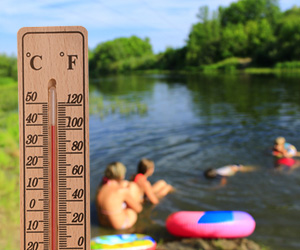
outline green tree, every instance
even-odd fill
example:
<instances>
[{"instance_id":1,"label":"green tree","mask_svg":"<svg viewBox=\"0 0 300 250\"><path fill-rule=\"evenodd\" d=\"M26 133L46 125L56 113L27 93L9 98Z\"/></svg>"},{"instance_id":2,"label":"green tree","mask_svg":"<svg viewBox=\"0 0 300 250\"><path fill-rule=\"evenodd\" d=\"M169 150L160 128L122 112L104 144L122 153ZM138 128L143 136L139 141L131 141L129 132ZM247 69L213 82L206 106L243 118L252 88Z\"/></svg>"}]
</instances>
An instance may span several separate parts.
<instances>
[{"instance_id":1,"label":"green tree","mask_svg":"<svg viewBox=\"0 0 300 250\"><path fill-rule=\"evenodd\" d=\"M231 4L227 7L220 7L218 12L215 12L210 19L208 7L201 7L197 15L199 22L193 25L187 43L187 48L186 60L189 66L197 66L205 64L210 64L231 57L251 57L258 61L265 63L269 63L276 58L277 52L275 47L276 41L274 34L276 26L281 15L277 0L240 0Z\"/></svg>"},{"instance_id":2,"label":"green tree","mask_svg":"<svg viewBox=\"0 0 300 250\"><path fill-rule=\"evenodd\" d=\"M177 49L171 48L167 48L165 52L160 53L157 57L156 68L160 69L173 70L177 70L182 69L185 67L186 47L181 48Z\"/></svg>"},{"instance_id":3,"label":"green tree","mask_svg":"<svg viewBox=\"0 0 300 250\"><path fill-rule=\"evenodd\" d=\"M300 8L294 6L293 8L285 12L283 16L279 22L278 27L276 33L278 40L277 46L279 53L278 60L282 61L295 60L300 60L300 46L299 48L300 40Z\"/></svg>"},{"instance_id":4,"label":"green tree","mask_svg":"<svg viewBox=\"0 0 300 250\"><path fill-rule=\"evenodd\" d=\"M217 12L214 12L213 19L209 20L208 17L208 7L204 6L199 9L197 16L200 22L192 26L187 43L187 52L186 56L187 64L193 66L197 66L203 64L207 64L212 63L219 59L219 49L220 29L220 25Z\"/></svg>"},{"instance_id":5,"label":"green tree","mask_svg":"<svg viewBox=\"0 0 300 250\"><path fill-rule=\"evenodd\" d=\"M222 58L226 58L235 56L244 57L242 56L247 56L247 49L246 51L247 45L248 37L243 24L236 24L234 25L229 25L224 28L222 32L222 36L220 44L221 48L221 52Z\"/></svg>"},{"instance_id":6,"label":"green tree","mask_svg":"<svg viewBox=\"0 0 300 250\"><path fill-rule=\"evenodd\" d=\"M11 77L15 79L16 81L17 77L17 59L14 57L10 57L4 54L0 54L0 77Z\"/></svg>"},{"instance_id":7,"label":"green tree","mask_svg":"<svg viewBox=\"0 0 300 250\"><path fill-rule=\"evenodd\" d=\"M275 24L280 15L280 10L278 0L240 0L236 2L231 3L229 7L219 7L220 17L221 23L223 27L229 24L238 24L240 23L245 24L251 20L259 20L265 18L273 25Z\"/></svg>"},{"instance_id":8,"label":"green tree","mask_svg":"<svg viewBox=\"0 0 300 250\"><path fill-rule=\"evenodd\" d=\"M111 71L115 64L119 61L126 60L130 58L139 58L144 56L153 54L152 49L149 38L142 39L135 36L132 36L128 38L118 38L114 40L102 43L97 46L92 52L90 56L90 67L91 75L104 72L107 73Z\"/></svg>"},{"instance_id":9,"label":"green tree","mask_svg":"<svg viewBox=\"0 0 300 250\"><path fill-rule=\"evenodd\" d=\"M269 66L273 65L277 57L276 40L273 29L271 25L267 19L263 19L258 21L250 21L246 24L246 28L248 35L248 55L251 55L255 64L263 66Z\"/></svg>"}]
</instances>

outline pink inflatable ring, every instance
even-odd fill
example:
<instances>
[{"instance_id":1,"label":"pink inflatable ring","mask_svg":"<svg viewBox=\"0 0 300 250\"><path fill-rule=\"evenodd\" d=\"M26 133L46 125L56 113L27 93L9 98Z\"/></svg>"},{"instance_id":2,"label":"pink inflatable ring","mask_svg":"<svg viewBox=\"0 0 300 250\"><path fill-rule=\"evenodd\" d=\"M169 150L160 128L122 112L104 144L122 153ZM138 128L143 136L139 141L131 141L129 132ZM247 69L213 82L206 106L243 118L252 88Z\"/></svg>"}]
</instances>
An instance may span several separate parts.
<instances>
[{"instance_id":1,"label":"pink inflatable ring","mask_svg":"<svg viewBox=\"0 0 300 250\"><path fill-rule=\"evenodd\" d=\"M256 223L251 215L245 212L239 211L210 211L206 212L200 211L181 211L172 214L167 218L166 223L167 230L172 234L176 236L184 237L205 238L237 238L246 237L252 234L255 228Z\"/></svg>"}]
</instances>

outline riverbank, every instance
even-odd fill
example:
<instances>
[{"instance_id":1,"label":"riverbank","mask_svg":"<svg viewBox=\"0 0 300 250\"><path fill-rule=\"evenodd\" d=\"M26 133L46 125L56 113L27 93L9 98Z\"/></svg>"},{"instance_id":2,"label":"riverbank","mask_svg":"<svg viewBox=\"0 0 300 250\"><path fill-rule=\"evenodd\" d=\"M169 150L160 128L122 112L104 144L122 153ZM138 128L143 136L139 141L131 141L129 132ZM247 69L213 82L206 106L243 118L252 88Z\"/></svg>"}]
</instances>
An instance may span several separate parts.
<instances>
[{"instance_id":1,"label":"riverbank","mask_svg":"<svg viewBox=\"0 0 300 250\"><path fill-rule=\"evenodd\" d=\"M277 63L274 67L258 67L252 64L252 58L239 58L233 57L218 62L213 64L204 65L197 67L190 67L182 69L176 70L161 70L157 69L141 70L136 71L140 73L153 74L172 74L176 73L183 74L216 74L221 73L232 74L230 73L239 74L243 73L250 74L270 74L277 75L296 74L300 74L300 62L296 61L290 62Z\"/></svg>"},{"instance_id":2,"label":"riverbank","mask_svg":"<svg viewBox=\"0 0 300 250\"><path fill-rule=\"evenodd\" d=\"M200 74L204 75L225 74L233 74L237 75L241 74L254 75L267 75L286 76L293 75L300 76L300 68L271 68L249 67L241 69L233 67L229 67L227 68L209 68L205 69L193 68L182 70L162 70L158 69L142 70L138 70L130 72L111 74L106 75L106 77L112 76L113 77L117 75L121 76L132 75L170 75L196 75ZM92 78L91 82L95 81Z\"/></svg>"},{"instance_id":3,"label":"riverbank","mask_svg":"<svg viewBox=\"0 0 300 250\"><path fill-rule=\"evenodd\" d=\"M245 238L241 239L235 239L231 240L221 239L215 240L193 239L184 239L180 241L171 242L163 244L158 244L156 250L269 250L269 248L262 246L261 246L253 241Z\"/></svg>"},{"instance_id":4,"label":"riverbank","mask_svg":"<svg viewBox=\"0 0 300 250\"><path fill-rule=\"evenodd\" d=\"M266 67L261 66L254 63L252 58L246 57L245 58L239 57L230 57L223 60L210 64L205 64L197 66L184 66L177 68L172 68L174 69L155 67L157 66L149 67L144 67L126 68L126 71L123 66L121 70L114 70L103 72L97 72L102 75L91 75L92 78L103 76L103 74L108 76L113 75L119 75L142 74L181 74L185 75L190 74L219 74L217 73L236 74L244 73L249 74L274 74L278 75L295 74L300 74L300 61L294 61L278 62L272 66Z\"/></svg>"}]
</instances>

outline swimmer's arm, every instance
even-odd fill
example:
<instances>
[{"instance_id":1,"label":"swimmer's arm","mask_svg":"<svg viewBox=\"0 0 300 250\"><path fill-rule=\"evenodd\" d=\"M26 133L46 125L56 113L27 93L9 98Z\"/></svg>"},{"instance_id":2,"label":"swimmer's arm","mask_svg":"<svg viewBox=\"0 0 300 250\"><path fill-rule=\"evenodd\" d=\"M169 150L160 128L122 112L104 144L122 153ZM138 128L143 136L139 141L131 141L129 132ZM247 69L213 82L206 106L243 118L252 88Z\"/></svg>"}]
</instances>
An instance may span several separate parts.
<instances>
[{"instance_id":1,"label":"swimmer's arm","mask_svg":"<svg viewBox=\"0 0 300 250\"><path fill-rule=\"evenodd\" d=\"M158 198L157 198L152 189L152 187L149 181L147 181L143 183L143 185L144 191L147 197L150 201L150 202L154 204L158 204L159 202Z\"/></svg>"},{"instance_id":2,"label":"swimmer's arm","mask_svg":"<svg viewBox=\"0 0 300 250\"><path fill-rule=\"evenodd\" d=\"M282 157L290 157L290 155L287 150L283 149L282 150L278 150L278 152L277 156Z\"/></svg>"},{"instance_id":3,"label":"swimmer's arm","mask_svg":"<svg viewBox=\"0 0 300 250\"><path fill-rule=\"evenodd\" d=\"M140 213L142 210L143 209L141 204L136 201L129 192L126 192L125 199L126 204L127 202L127 206L134 210L135 212Z\"/></svg>"},{"instance_id":4,"label":"swimmer's arm","mask_svg":"<svg viewBox=\"0 0 300 250\"><path fill-rule=\"evenodd\" d=\"M287 153L288 154L286 150L279 149L276 147L274 147L272 151L272 155L276 157L287 157Z\"/></svg>"},{"instance_id":5,"label":"swimmer's arm","mask_svg":"<svg viewBox=\"0 0 300 250\"><path fill-rule=\"evenodd\" d=\"M276 157L282 157L283 155L281 152L277 151L272 151L272 155Z\"/></svg>"},{"instance_id":6,"label":"swimmer's arm","mask_svg":"<svg viewBox=\"0 0 300 250\"><path fill-rule=\"evenodd\" d=\"M220 187L224 187L227 183L227 178L226 177L222 177L222 178L220 182Z\"/></svg>"},{"instance_id":7,"label":"swimmer's arm","mask_svg":"<svg viewBox=\"0 0 300 250\"><path fill-rule=\"evenodd\" d=\"M290 158L293 156L286 151L284 151L283 153L282 151L283 157Z\"/></svg>"},{"instance_id":8,"label":"swimmer's arm","mask_svg":"<svg viewBox=\"0 0 300 250\"><path fill-rule=\"evenodd\" d=\"M226 187L227 182L227 178L226 177L222 177L220 183L217 185L211 188L208 189L211 190L217 190L224 187L225 185Z\"/></svg>"}]
</instances>

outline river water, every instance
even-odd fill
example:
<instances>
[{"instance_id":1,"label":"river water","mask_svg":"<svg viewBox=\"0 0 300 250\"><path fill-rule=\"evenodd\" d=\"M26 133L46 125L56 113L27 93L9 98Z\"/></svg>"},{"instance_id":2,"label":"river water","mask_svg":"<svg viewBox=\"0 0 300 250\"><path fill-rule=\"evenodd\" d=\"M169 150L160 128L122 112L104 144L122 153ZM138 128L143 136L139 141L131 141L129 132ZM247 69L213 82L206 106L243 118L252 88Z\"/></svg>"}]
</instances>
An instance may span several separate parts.
<instances>
[{"instance_id":1,"label":"river water","mask_svg":"<svg viewBox=\"0 0 300 250\"><path fill-rule=\"evenodd\" d=\"M172 240L165 228L165 220L170 213L182 210L200 211L204 210L239 210L246 211L252 215L257 223L255 232L248 238L274 249L300 249L300 169L291 172L285 171L279 173L274 171L272 157L269 152L274 140L277 136L284 136L286 140L300 149L300 91L299 76L248 75L244 74L232 75L171 75L153 74L110 77L94 80L90 90L91 106L98 97L103 99L102 106L109 107L116 100L121 100L126 104L137 104L147 108L147 112L139 112L129 111L125 114L108 111L104 114L99 109L90 115L91 196L92 236L115 233L113 230L105 229L98 225L95 210L95 196L97 187L106 165L113 161L121 161L127 168L127 179L135 172L137 163L143 156L155 160L156 168L154 174L149 180L153 182L163 178L178 190L164 198L155 208L147 204L134 228L124 232L137 232L151 234L155 239ZM205 169L236 163L257 166L257 171L249 173L239 173L228 179L228 183L224 188L214 189L218 183L204 178L202 173Z\"/></svg>"}]
</instances>

